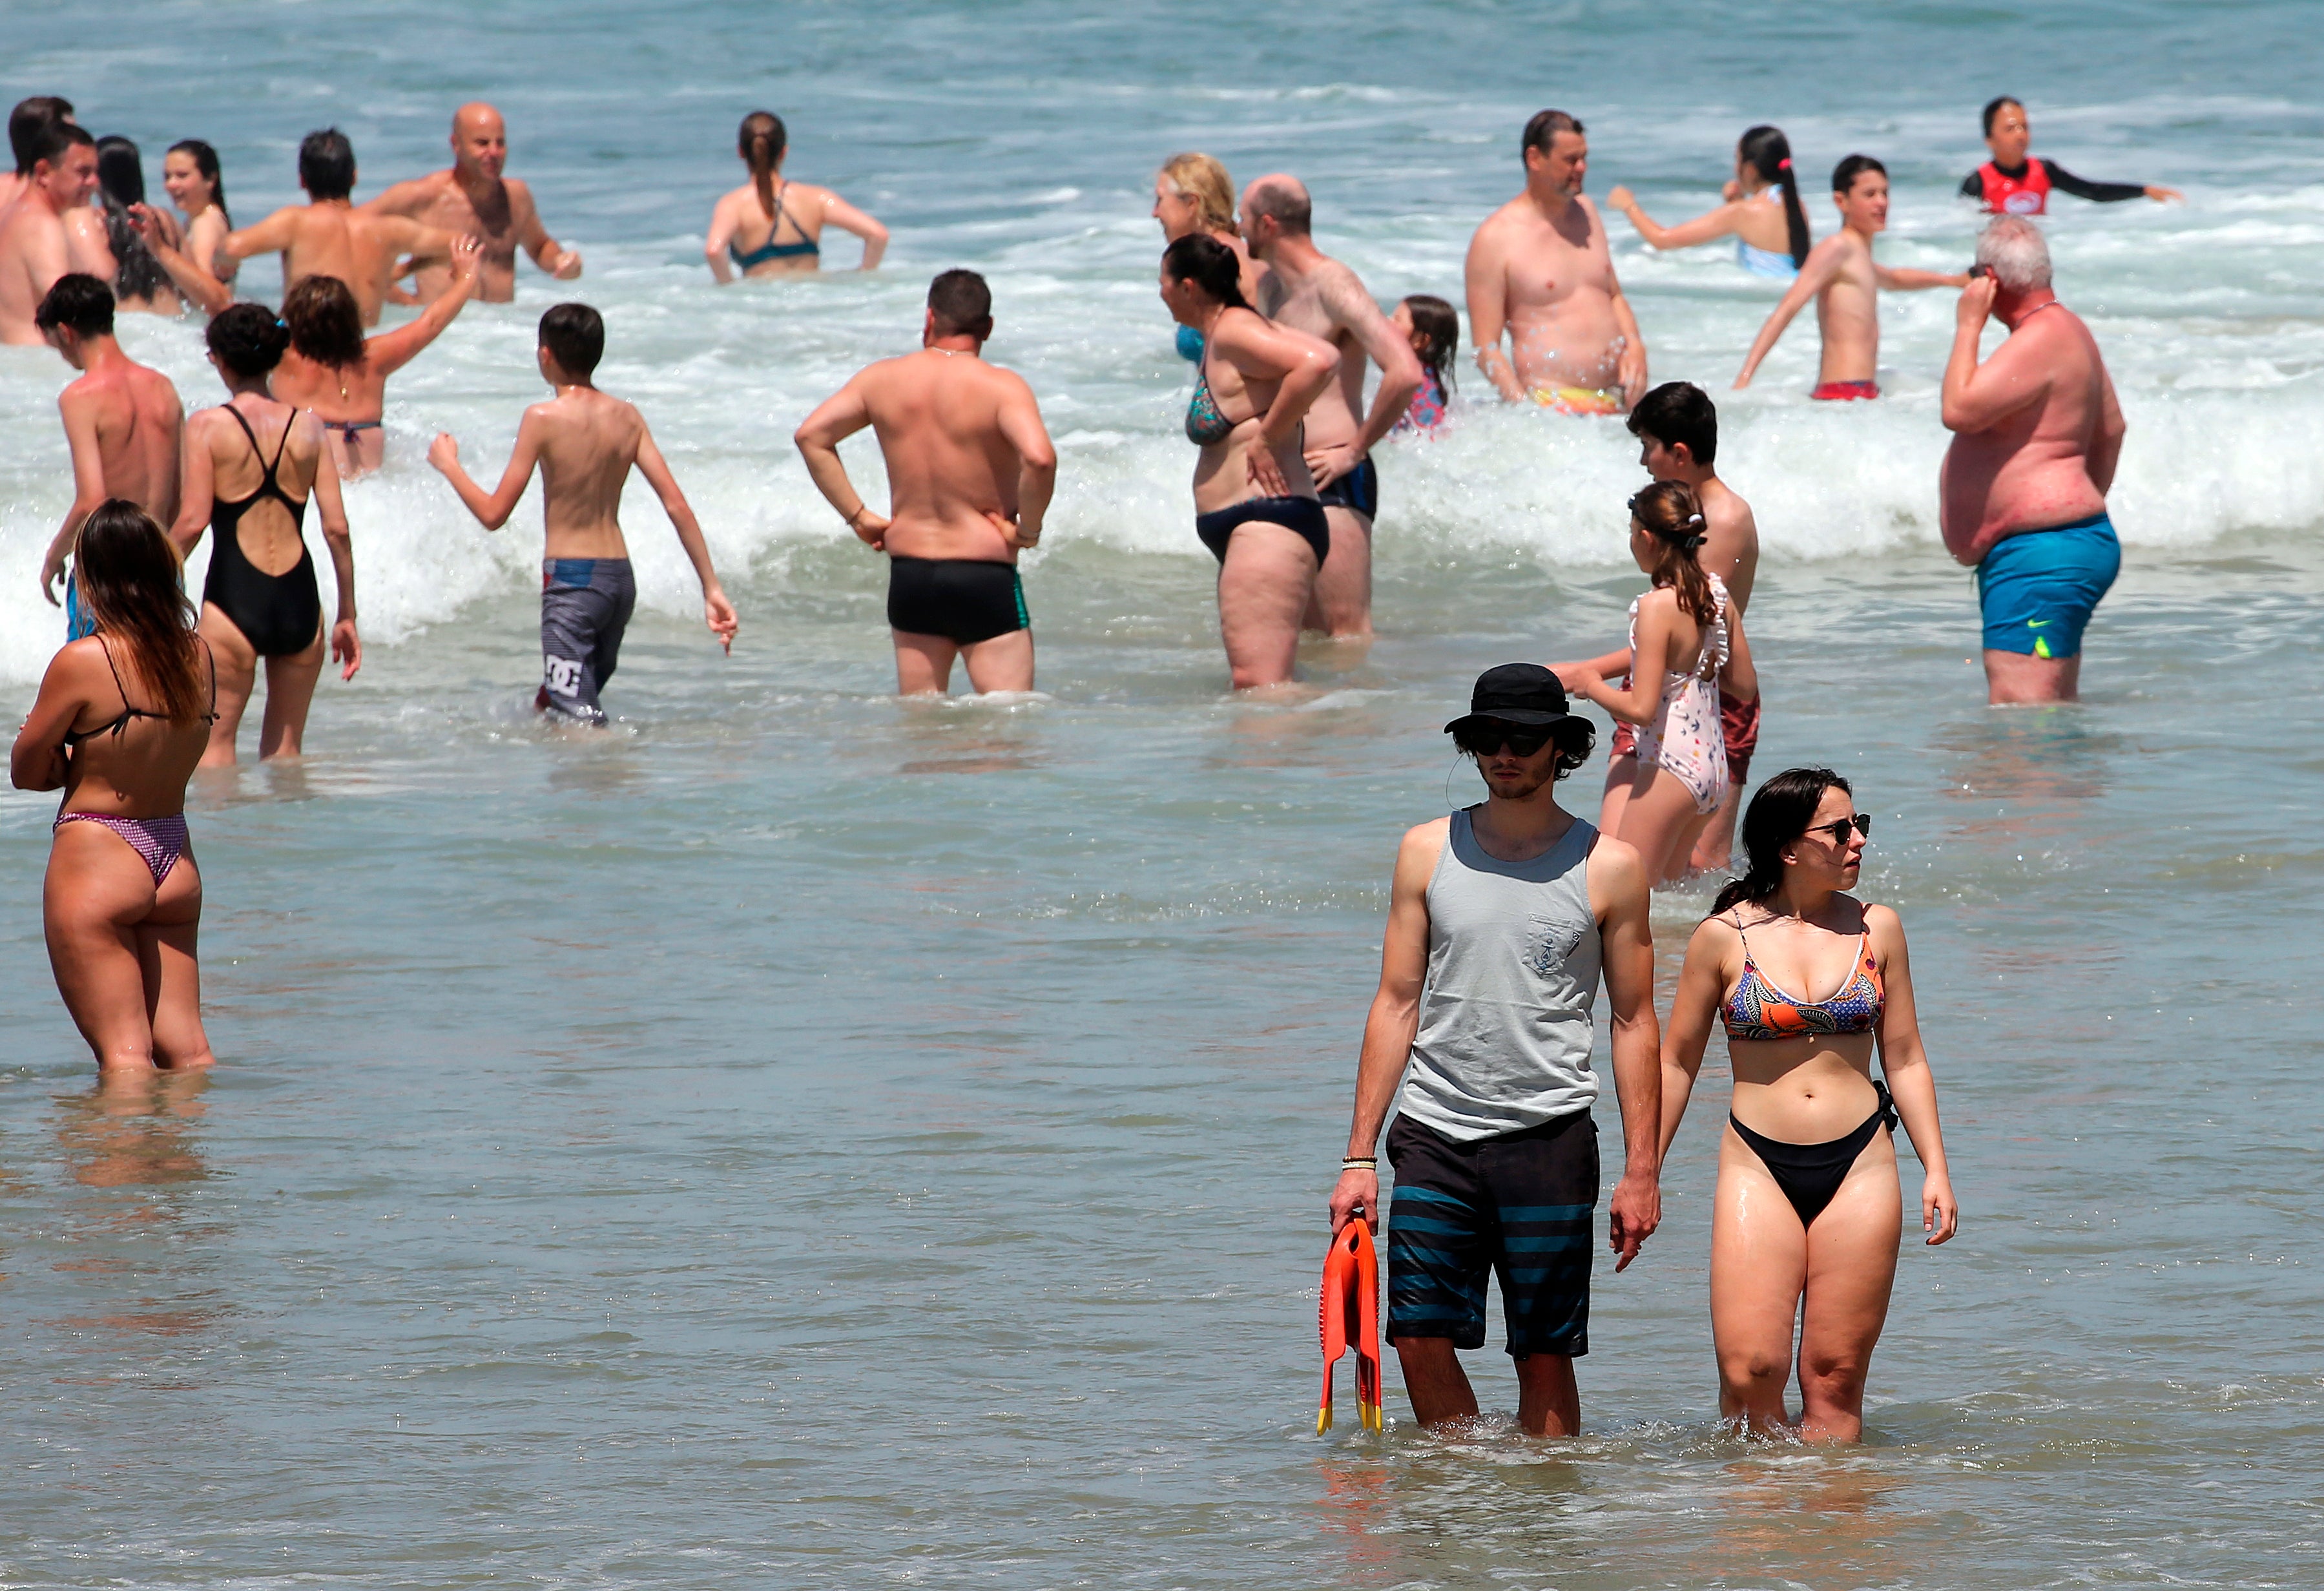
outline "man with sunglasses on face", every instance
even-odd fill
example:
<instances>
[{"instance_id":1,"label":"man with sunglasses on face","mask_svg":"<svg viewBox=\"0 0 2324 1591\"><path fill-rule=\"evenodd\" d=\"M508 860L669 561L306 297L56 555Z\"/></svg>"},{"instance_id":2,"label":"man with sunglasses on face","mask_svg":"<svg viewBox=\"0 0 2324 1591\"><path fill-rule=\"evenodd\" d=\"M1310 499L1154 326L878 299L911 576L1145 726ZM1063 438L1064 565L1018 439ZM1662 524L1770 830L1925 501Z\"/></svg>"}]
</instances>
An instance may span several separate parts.
<instances>
[{"instance_id":1,"label":"man with sunglasses on face","mask_svg":"<svg viewBox=\"0 0 2324 1591\"><path fill-rule=\"evenodd\" d=\"M1484 1346L1486 1275L1499 1274L1523 1429L1531 1436L1573 1436L1581 1416L1572 1359L1586 1353L1592 1217L1600 1189L1592 1011L1601 969L1612 1014L1611 1059L1625 1140L1624 1172L1609 1200L1610 1244L1623 1270L1659 1224L1660 1064L1646 870L1637 851L1557 805L1554 785L1587 760L1596 735L1547 668L1512 662L1479 678L1469 714L1445 726L1460 752L1474 758L1488 790L1484 803L1409 829L1396 861L1379 987L1364 1029L1350 1145L1329 1207L1333 1231L1353 1217L1379 1225L1375 1144L1392 1103L1397 1116L1387 1137L1397 1191L1388 1227L1388 1329L1416 1417L1425 1428L1475 1417L1479 1405L1455 1350Z\"/></svg>"}]
</instances>

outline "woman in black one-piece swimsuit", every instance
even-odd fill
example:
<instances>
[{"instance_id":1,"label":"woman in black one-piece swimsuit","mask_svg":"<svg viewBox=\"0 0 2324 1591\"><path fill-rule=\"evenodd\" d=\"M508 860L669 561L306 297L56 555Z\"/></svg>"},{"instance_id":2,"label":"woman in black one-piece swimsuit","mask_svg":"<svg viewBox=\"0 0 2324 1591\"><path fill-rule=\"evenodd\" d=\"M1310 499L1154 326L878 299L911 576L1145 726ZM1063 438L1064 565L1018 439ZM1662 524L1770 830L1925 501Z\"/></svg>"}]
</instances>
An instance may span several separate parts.
<instances>
[{"instance_id":1,"label":"woman in black one-piece swimsuit","mask_svg":"<svg viewBox=\"0 0 2324 1591\"><path fill-rule=\"evenodd\" d=\"M189 556L207 528L214 532L199 627L216 656L217 714L203 766L233 764L238 725L254 690L258 660L266 662L267 695L260 756L300 755L307 713L324 660L324 636L315 564L302 537L306 506L315 499L337 578L337 615L330 632L330 652L350 680L360 665L351 546L336 468L318 421L271 396L268 378L288 344L288 334L271 311L254 303L234 304L209 322L210 358L229 390L228 403L194 415L186 427L186 477L180 513L171 535Z\"/></svg>"}]
</instances>

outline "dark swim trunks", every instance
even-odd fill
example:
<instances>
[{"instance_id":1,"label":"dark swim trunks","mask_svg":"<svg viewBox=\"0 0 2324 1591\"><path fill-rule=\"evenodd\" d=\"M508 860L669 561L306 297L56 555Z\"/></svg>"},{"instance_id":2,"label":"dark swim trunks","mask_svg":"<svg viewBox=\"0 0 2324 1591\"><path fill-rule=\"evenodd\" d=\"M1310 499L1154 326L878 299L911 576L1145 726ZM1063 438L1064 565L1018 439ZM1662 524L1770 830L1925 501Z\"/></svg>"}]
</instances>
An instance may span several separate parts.
<instances>
[{"instance_id":1,"label":"dark swim trunks","mask_svg":"<svg viewBox=\"0 0 2324 1591\"><path fill-rule=\"evenodd\" d=\"M964 647L1030 627L1019 570L1013 564L993 560L937 560L892 555L886 615L891 629L907 634L936 635Z\"/></svg>"},{"instance_id":2,"label":"dark swim trunks","mask_svg":"<svg viewBox=\"0 0 2324 1591\"><path fill-rule=\"evenodd\" d=\"M1504 1305L1508 1353L1518 1358L1538 1353L1586 1355L1593 1214L1600 1187L1596 1125L1586 1109L1515 1133L1461 1142L1400 1114L1390 1125L1386 1146L1396 1174L1388 1236L1389 1337L1447 1337L1460 1349L1484 1346L1486 1275L1497 1273Z\"/></svg>"},{"instance_id":3,"label":"dark swim trunks","mask_svg":"<svg viewBox=\"0 0 2324 1591\"><path fill-rule=\"evenodd\" d=\"M1379 497L1379 477L1375 461L1368 456L1355 469L1318 488L1318 499L1325 506L1339 506L1361 514L1368 520L1376 518Z\"/></svg>"},{"instance_id":4,"label":"dark swim trunks","mask_svg":"<svg viewBox=\"0 0 2324 1591\"><path fill-rule=\"evenodd\" d=\"M1318 499L1287 495L1250 498L1196 517L1197 536L1223 565L1232 533L1241 524L1252 522L1271 523L1291 530L1307 541L1320 566L1330 551L1329 526Z\"/></svg>"},{"instance_id":5,"label":"dark swim trunks","mask_svg":"<svg viewBox=\"0 0 2324 1591\"><path fill-rule=\"evenodd\" d=\"M607 720L598 695L617 667L619 649L635 603L636 587L628 559L559 559L544 560L540 628L544 678L535 706L585 723L602 725Z\"/></svg>"}]
</instances>

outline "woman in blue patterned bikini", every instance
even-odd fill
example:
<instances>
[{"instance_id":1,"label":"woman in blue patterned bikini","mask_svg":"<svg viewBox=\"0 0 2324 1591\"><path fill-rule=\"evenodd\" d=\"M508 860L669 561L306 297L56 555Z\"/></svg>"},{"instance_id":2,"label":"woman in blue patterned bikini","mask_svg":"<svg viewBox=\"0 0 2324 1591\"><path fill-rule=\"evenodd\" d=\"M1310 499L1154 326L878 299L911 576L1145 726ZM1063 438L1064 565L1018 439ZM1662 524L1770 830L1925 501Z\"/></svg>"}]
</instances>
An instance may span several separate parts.
<instances>
[{"instance_id":1,"label":"woman in blue patterned bikini","mask_svg":"<svg viewBox=\"0 0 2324 1591\"><path fill-rule=\"evenodd\" d=\"M1892 1131L1900 1115L1924 1168L1922 1201L1927 1244L1948 1241L1959 1223L1940 1132L1935 1090L1918 1030L1904 935L1895 911L1852 899L1871 820L1855 810L1849 782L1828 769L1792 769L1768 781L1752 799L1741 826L1749 870L1722 890L1689 946L1664 1041L1663 1148L1668 1157L1715 1018L1725 1025L1734 1089L1714 1201L1710 1289L1723 1417L1756 1433L1787 1431L1810 1440L1858 1440L1867 1370L1888 1309L1897 1256L1902 1203ZM1787 1420L1785 1400L1796 1319L1802 1412ZM1870 1077L1876 1046L1886 1083Z\"/></svg>"}]
</instances>

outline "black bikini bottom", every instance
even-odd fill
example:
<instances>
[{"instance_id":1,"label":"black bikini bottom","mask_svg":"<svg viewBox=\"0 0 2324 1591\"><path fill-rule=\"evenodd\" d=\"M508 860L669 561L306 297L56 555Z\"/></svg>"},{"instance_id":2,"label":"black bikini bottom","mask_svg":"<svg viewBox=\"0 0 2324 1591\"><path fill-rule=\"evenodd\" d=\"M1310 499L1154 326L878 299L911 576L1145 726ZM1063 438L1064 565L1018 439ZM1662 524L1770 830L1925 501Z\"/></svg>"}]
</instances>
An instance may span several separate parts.
<instances>
[{"instance_id":1,"label":"black bikini bottom","mask_svg":"<svg viewBox=\"0 0 2324 1591\"><path fill-rule=\"evenodd\" d=\"M1213 512L1196 515L1197 536L1223 565L1233 530L1244 523L1257 521L1276 523L1294 532L1307 541L1315 554L1319 568L1330 551L1330 532L1321 503L1314 497L1268 496L1248 499Z\"/></svg>"},{"instance_id":2,"label":"black bikini bottom","mask_svg":"<svg viewBox=\"0 0 2324 1591\"><path fill-rule=\"evenodd\" d=\"M1730 1126L1757 1155L1796 1210L1804 1226L1812 1224L1833 1198L1862 1151L1883 1127L1893 1132L1897 1121L1891 1095L1883 1082L1874 1080L1878 1103L1873 1115L1857 1129L1841 1138L1819 1143L1803 1144L1770 1139L1745 1126L1730 1114Z\"/></svg>"}]
</instances>

